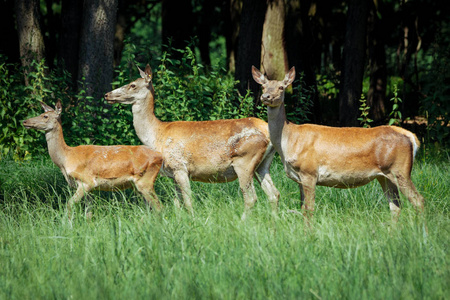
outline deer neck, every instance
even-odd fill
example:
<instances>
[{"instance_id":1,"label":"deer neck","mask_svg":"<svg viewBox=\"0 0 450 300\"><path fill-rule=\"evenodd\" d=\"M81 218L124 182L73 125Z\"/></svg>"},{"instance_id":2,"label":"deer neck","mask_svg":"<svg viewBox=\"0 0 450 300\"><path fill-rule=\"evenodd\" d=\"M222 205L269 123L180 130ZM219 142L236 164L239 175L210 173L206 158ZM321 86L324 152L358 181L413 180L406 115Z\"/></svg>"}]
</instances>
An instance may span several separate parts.
<instances>
[{"instance_id":1,"label":"deer neck","mask_svg":"<svg viewBox=\"0 0 450 300\"><path fill-rule=\"evenodd\" d=\"M46 132L45 134L47 142L49 154L53 162L60 168L64 168L67 153L70 147L65 143L62 128L59 122L52 130Z\"/></svg>"},{"instance_id":2,"label":"deer neck","mask_svg":"<svg viewBox=\"0 0 450 300\"><path fill-rule=\"evenodd\" d=\"M133 118L133 123L136 133L141 141L146 145L156 151L156 145L158 133L161 123L157 118L154 113L154 90L152 85L151 85L148 92L143 101L139 101L133 104L132 108Z\"/></svg>"},{"instance_id":3,"label":"deer neck","mask_svg":"<svg viewBox=\"0 0 450 300\"><path fill-rule=\"evenodd\" d=\"M269 131L270 139L275 148L280 155L282 155L282 142L283 134L286 131L288 123L286 119L286 116L284 104L283 102L280 106L276 107L267 107L268 117L268 127Z\"/></svg>"}]
</instances>

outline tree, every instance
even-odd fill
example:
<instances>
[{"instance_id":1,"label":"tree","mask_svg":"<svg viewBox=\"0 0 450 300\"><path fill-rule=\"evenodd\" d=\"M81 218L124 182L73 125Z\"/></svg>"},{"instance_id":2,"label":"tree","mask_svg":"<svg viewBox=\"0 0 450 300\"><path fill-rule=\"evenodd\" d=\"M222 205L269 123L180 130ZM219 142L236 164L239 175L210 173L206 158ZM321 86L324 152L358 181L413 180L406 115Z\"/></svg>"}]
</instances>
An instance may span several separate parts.
<instances>
[{"instance_id":1,"label":"tree","mask_svg":"<svg viewBox=\"0 0 450 300\"><path fill-rule=\"evenodd\" d=\"M83 13L80 40L79 65L79 80L82 82L78 89L82 89L84 83L87 95L96 98L100 98L105 92L110 90L113 77L113 45L116 20L117 0L85 0L83 6Z\"/></svg>"},{"instance_id":2,"label":"tree","mask_svg":"<svg viewBox=\"0 0 450 300\"><path fill-rule=\"evenodd\" d=\"M284 0L268 0L268 4L263 27L261 54L261 71L267 75L270 80L282 80L289 69L285 45L285 7Z\"/></svg>"},{"instance_id":3,"label":"tree","mask_svg":"<svg viewBox=\"0 0 450 300\"><path fill-rule=\"evenodd\" d=\"M286 49L289 63L289 67L295 66L297 73L304 73L304 83L307 87L311 87L315 91L317 91L315 68L316 57L318 52L316 39L313 35L313 29L311 24L309 12L312 4L311 0L293 0L287 2L286 13L285 37L286 41ZM312 108L312 120L316 123L321 123L322 119L319 98L316 92L312 96L313 107ZM296 87L300 84L299 81L294 81L293 87ZM298 102L293 104L297 106Z\"/></svg>"},{"instance_id":4,"label":"tree","mask_svg":"<svg viewBox=\"0 0 450 300\"><path fill-rule=\"evenodd\" d=\"M0 54L7 56L10 62L19 62L19 44L18 37L17 33L15 29L14 10L14 2L11 0L0 0L1 7L0 8L0 34L5 42L0 43Z\"/></svg>"},{"instance_id":5,"label":"tree","mask_svg":"<svg viewBox=\"0 0 450 300\"><path fill-rule=\"evenodd\" d=\"M239 81L238 88L239 92L244 96L249 88L256 98L259 93L260 87L252 78L251 73L251 66L253 65L258 68L260 68L261 56L261 46L263 26L267 7L266 1L256 0L243 0L240 27L237 45L235 72L235 78Z\"/></svg>"},{"instance_id":6,"label":"tree","mask_svg":"<svg viewBox=\"0 0 450 300\"><path fill-rule=\"evenodd\" d=\"M366 40L366 29L369 10L369 0L349 0L348 13L346 25L346 32L343 53L343 61L341 73L341 82L339 96L339 116L340 126L358 126L358 102L361 96L365 62Z\"/></svg>"},{"instance_id":7,"label":"tree","mask_svg":"<svg viewBox=\"0 0 450 300\"><path fill-rule=\"evenodd\" d=\"M370 108L369 112L376 125L381 122L385 114L385 104L387 80L386 56L384 47L385 45L383 37L385 32L381 27L381 22L378 17L376 8L372 2L368 25L368 51L369 61L370 83L367 99L367 103Z\"/></svg>"},{"instance_id":8,"label":"tree","mask_svg":"<svg viewBox=\"0 0 450 300\"><path fill-rule=\"evenodd\" d=\"M162 0L162 41L163 45L169 44L172 48L179 49L184 49L189 42L189 40L193 35L192 29L194 25L193 9L191 1L185 0ZM172 58L181 59L182 54L176 51L172 53Z\"/></svg>"},{"instance_id":9,"label":"tree","mask_svg":"<svg viewBox=\"0 0 450 300\"><path fill-rule=\"evenodd\" d=\"M60 65L63 65L71 75L72 83L73 87L76 89L78 77L78 69L80 44L80 36L82 16L83 2L76 0L62 0L61 19L61 27L59 33L59 55Z\"/></svg>"},{"instance_id":10,"label":"tree","mask_svg":"<svg viewBox=\"0 0 450 300\"><path fill-rule=\"evenodd\" d=\"M45 56L45 49L43 35L41 31L39 5L39 1L35 0L15 0L15 11L16 15L17 29L19 40L20 55L22 63L26 70L30 68L31 63L34 59L40 62ZM28 85L28 80L25 73L25 84Z\"/></svg>"}]
</instances>

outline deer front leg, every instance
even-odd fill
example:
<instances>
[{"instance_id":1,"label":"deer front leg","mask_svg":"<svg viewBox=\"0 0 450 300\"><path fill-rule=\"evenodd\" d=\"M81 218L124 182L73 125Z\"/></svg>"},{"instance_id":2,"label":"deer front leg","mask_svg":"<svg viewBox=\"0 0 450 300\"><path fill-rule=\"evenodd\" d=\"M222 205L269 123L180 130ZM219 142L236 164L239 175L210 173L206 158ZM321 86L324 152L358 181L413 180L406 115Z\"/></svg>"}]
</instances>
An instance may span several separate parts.
<instances>
[{"instance_id":1,"label":"deer front leg","mask_svg":"<svg viewBox=\"0 0 450 300\"><path fill-rule=\"evenodd\" d=\"M261 187L267 196L269 201L271 205L272 210L275 214L278 210L278 203L280 195L279 191L278 190L275 186L272 180L268 170L268 169L263 168L265 169L258 169L257 172L258 176L255 176L258 181L259 182L260 182Z\"/></svg>"},{"instance_id":2,"label":"deer front leg","mask_svg":"<svg viewBox=\"0 0 450 300\"><path fill-rule=\"evenodd\" d=\"M301 206L303 214L308 224L310 219L313 215L315 203L315 190L317 178L314 176L307 174L300 174L301 183L301 188L302 192L301 194L302 202L302 206Z\"/></svg>"},{"instance_id":3,"label":"deer front leg","mask_svg":"<svg viewBox=\"0 0 450 300\"><path fill-rule=\"evenodd\" d=\"M69 200L67 204L68 215L69 221L72 217L72 213L73 205L81 200L81 198L91 190L91 187L86 184L80 183L78 183L76 192L74 194Z\"/></svg>"},{"instance_id":4,"label":"deer front leg","mask_svg":"<svg viewBox=\"0 0 450 300\"><path fill-rule=\"evenodd\" d=\"M194 215L191 199L192 194L190 184L188 173L183 171L175 171L174 174L174 179L176 183L177 187L177 191L182 197L186 208L191 215Z\"/></svg>"}]
</instances>

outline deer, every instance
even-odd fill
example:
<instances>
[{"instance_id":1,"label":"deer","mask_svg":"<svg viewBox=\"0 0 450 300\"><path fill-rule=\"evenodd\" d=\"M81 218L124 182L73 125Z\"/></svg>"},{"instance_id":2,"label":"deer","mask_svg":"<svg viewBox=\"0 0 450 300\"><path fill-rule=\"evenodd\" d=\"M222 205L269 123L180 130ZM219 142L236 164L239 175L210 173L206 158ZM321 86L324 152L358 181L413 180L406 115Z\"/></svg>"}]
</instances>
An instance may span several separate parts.
<instances>
[{"instance_id":1,"label":"deer","mask_svg":"<svg viewBox=\"0 0 450 300\"><path fill-rule=\"evenodd\" d=\"M134 128L141 142L152 149L162 153L164 160L162 175L172 178L175 182L177 194L174 203L179 205L178 198L182 198L186 209L193 215L192 200L192 194L190 180L208 183L221 183L230 182L238 179L240 188L244 199L244 211L240 219L244 220L257 200L253 179L255 177L267 196L273 211L277 210L280 195L271 178L269 171L275 151L270 141L267 123L260 119L252 117L240 119L229 119L205 121L179 121L163 122L157 118L154 111L155 93L152 81L152 68L147 64L144 71L137 67L141 77L130 83L105 94L104 99L111 104L118 103L132 105L133 121Z\"/></svg>"},{"instance_id":2,"label":"deer","mask_svg":"<svg viewBox=\"0 0 450 300\"><path fill-rule=\"evenodd\" d=\"M346 127L342 128L311 124L296 125L286 120L286 113L284 104L285 92L295 79L295 66L290 69L282 81L270 80L252 65L252 75L254 80L262 86L261 102L267 107L267 111L270 139L281 159L286 175L300 186L302 212L307 221L313 215L315 202L315 189L317 185L344 189L362 186L376 179L380 184L385 195L388 200L392 218L396 221L400 213L400 205L399 190L404 194L419 213L424 212L424 198L416 189L411 179L411 172L416 153L420 147L420 143L415 134L402 128L394 126L381 126L370 128Z\"/></svg>"},{"instance_id":3,"label":"deer","mask_svg":"<svg viewBox=\"0 0 450 300\"><path fill-rule=\"evenodd\" d=\"M58 166L70 187L77 189L67 203L68 215L70 220L72 206L93 190L111 191L116 190L122 190L134 187L143 195L148 206L158 212L163 208L154 190L155 181L163 163L162 155L146 146L136 146L118 145L112 146L80 145L72 148L65 143L61 122L62 105L59 98L54 109L41 101L40 103L45 112L40 115L23 121L24 128L44 131L50 156L54 164ZM86 209L86 217L90 219L91 213Z\"/></svg>"}]
</instances>

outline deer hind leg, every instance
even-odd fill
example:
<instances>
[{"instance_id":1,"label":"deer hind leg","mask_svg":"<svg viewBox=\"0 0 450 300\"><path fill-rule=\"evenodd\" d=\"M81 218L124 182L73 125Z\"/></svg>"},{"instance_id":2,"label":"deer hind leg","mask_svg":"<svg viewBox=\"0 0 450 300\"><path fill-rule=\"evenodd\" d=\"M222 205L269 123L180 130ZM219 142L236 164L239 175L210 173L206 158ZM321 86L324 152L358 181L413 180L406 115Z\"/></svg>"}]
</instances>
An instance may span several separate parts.
<instances>
[{"instance_id":1,"label":"deer hind leg","mask_svg":"<svg viewBox=\"0 0 450 300\"><path fill-rule=\"evenodd\" d=\"M188 173L183 171L175 171L174 174L174 179L176 183L177 194L183 198L184 204L189 213L193 215L194 214L191 199L192 199L192 195L189 178Z\"/></svg>"},{"instance_id":2,"label":"deer hind leg","mask_svg":"<svg viewBox=\"0 0 450 300\"><path fill-rule=\"evenodd\" d=\"M147 170L143 177L138 180L135 184L138 191L142 194L146 201L147 205L153 209L158 212L162 210L162 205L159 200L159 199L154 190L154 184L158 175L159 169L154 170Z\"/></svg>"},{"instance_id":3,"label":"deer hind leg","mask_svg":"<svg viewBox=\"0 0 450 300\"><path fill-rule=\"evenodd\" d=\"M389 179L385 177L380 177L376 179L379 181L379 182L383 190L385 196L388 200L392 218L395 222L398 221L401 209L400 206L401 206L398 188L396 184Z\"/></svg>"},{"instance_id":4,"label":"deer hind leg","mask_svg":"<svg viewBox=\"0 0 450 300\"><path fill-rule=\"evenodd\" d=\"M395 183L400 191L407 197L410 202L415 208L418 213L423 213L424 209L424 202L425 202L423 197L417 190L411 179L409 174L390 174L386 176L391 180L391 181Z\"/></svg>"},{"instance_id":5,"label":"deer hind leg","mask_svg":"<svg viewBox=\"0 0 450 300\"><path fill-rule=\"evenodd\" d=\"M245 220L251 209L257 201L257 197L254 185L253 178L255 174L256 165L259 160L257 156L254 156L249 160L247 156L242 159L235 160L233 164L234 169L238 177L240 188L243 195L244 201L244 211L241 219Z\"/></svg>"}]
</instances>

